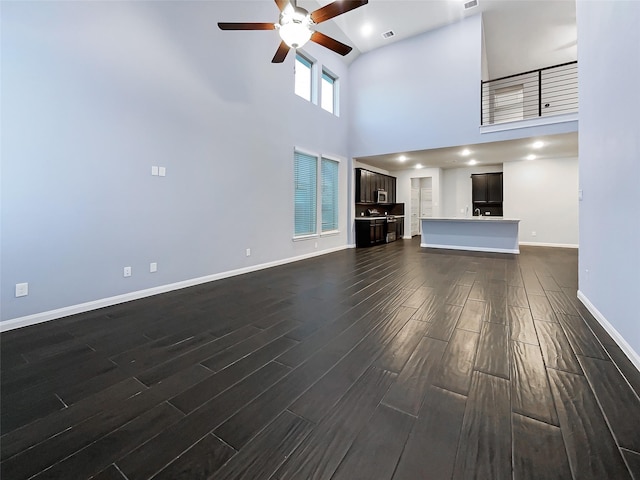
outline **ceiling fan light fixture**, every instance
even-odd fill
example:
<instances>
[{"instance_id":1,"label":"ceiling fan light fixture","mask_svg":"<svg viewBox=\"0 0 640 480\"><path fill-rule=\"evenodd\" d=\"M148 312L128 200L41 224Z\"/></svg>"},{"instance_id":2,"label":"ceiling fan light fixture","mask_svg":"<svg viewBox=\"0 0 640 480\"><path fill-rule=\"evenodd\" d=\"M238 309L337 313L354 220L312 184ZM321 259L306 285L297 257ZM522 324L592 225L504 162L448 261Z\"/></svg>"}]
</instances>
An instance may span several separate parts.
<instances>
[{"instance_id":1,"label":"ceiling fan light fixture","mask_svg":"<svg viewBox=\"0 0 640 480\"><path fill-rule=\"evenodd\" d=\"M286 8L281 15L279 24L276 25L281 38L290 48L300 48L309 41L313 32L311 28L312 21L308 12L301 8Z\"/></svg>"}]
</instances>

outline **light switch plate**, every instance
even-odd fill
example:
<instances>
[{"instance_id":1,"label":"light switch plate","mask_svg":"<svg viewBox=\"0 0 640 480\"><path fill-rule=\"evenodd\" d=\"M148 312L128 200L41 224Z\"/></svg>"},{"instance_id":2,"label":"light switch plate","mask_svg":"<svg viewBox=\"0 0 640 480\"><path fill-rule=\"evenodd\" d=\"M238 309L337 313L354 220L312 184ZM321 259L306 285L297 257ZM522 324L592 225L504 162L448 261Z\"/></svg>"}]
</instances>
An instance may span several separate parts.
<instances>
[{"instance_id":1,"label":"light switch plate","mask_svg":"<svg viewBox=\"0 0 640 480\"><path fill-rule=\"evenodd\" d=\"M163 177L166 176L166 167L159 167L159 176Z\"/></svg>"},{"instance_id":2,"label":"light switch plate","mask_svg":"<svg viewBox=\"0 0 640 480\"><path fill-rule=\"evenodd\" d=\"M150 273L158 272L157 271L157 264L156 262L152 262L151 264L150 262Z\"/></svg>"},{"instance_id":3,"label":"light switch plate","mask_svg":"<svg viewBox=\"0 0 640 480\"><path fill-rule=\"evenodd\" d=\"M151 175L154 176L158 176L159 172L159 170L158 166L152 166L151 169Z\"/></svg>"},{"instance_id":4,"label":"light switch plate","mask_svg":"<svg viewBox=\"0 0 640 480\"><path fill-rule=\"evenodd\" d=\"M15 297L20 297L27 296L28 294L28 283L19 283L15 285Z\"/></svg>"}]
</instances>

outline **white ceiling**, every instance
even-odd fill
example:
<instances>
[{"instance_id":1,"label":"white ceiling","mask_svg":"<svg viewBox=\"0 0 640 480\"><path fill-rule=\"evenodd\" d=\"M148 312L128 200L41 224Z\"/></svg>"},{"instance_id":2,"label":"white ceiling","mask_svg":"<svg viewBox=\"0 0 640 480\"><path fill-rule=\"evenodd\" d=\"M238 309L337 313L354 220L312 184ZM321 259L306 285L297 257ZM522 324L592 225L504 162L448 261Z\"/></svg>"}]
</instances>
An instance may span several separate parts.
<instances>
[{"instance_id":1,"label":"white ceiling","mask_svg":"<svg viewBox=\"0 0 640 480\"><path fill-rule=\"evenodd\" d=\"M503 76L574 60L576 59L576 39L575 0L478 0L478 6L465 10L463 4L469 0L369 0L369 3L317 26L317 30L331 35L337 26L355 49L346 58L352 62L358 55L403 39L462 20L466 17L483 13L486 47L491 79ZM310 11L331 3L331 0L298 0L298 5ZM390 30L396 34L385 40L381 34ZM365 34L362 30L365 25L371 26L371 34Z\"/></svg>"},{"instance_id":2,"label":"white ceiling","mask_svg":"<svg viewBox=\"0 0 640 480\"><path fill-rule=\"evenodd\" d=\"M355 47L346 59L351 62L361 54L463 19L468 16L482 13L486 62L489 76L486 80L577 60L577 34L575 12L575 0L478 0L478 6L467 10L463 6L467 0L369 0L368 4L346 13L315 27L319 30ZM526 139L438 149L416 152L402 152L356 159L366 164L391 171L415 167L419 163L426 167L453 168L463 166L468 159L458 154L465 147L471 150L478 164L493 164L522 159L533 152L540 158L578 157L577 132L536 139ZM298 5L310 11L333 2L329 0L298 0ZM530 152L534 140L542 140L546 144L540 151ZM382 38L382 33L393 29L395 36L386 40ZM373 31L368 35L362 34L363 25L370 25ZM397 161L400 154L404 154L409 158L404 164Z\"/></svg>"},{"instance_id":3,"label":"white ceiling","mask_svg":"<svg viewBox=\"0 0 640 480\"><path fill-rule=\"evenodd\" d=\"M535 155L535 159L543 159L574 158L578 157L578 136L577 132L563 134L540 136L533 138L529 138L434 149L355 158L359 162L389 171L395 171L416 168L419 164L423 167L454 168L466 167L471 159L476 160L476 165L492 165L515 161L527 160L527 155ZM539 148L532 146L536 142L542 142L543 146ZM462 155L463 150L469 150L469 155ZM401 154L406 158L403 162L400 158Z\"/></svg>"}]
</instances>

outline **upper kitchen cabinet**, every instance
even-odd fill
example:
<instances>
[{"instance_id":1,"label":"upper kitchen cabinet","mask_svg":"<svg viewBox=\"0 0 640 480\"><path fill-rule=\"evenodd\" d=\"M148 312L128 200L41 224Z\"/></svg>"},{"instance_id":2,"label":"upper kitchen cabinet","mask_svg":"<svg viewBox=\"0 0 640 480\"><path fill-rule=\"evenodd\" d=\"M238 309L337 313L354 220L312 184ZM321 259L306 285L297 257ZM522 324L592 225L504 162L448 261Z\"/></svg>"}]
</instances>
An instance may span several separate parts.
<instances>
[{"instance_id":1,"label":"upper kitchen cabinet","mask_svg":"<svg viewBox=\"0 0 640 480\"><path fill-rule=\"evenodd\" d=\"M503 175L500 171L500 173L494 173L486 174L487 182L487 201L490 203L503 203Z\"/></svg>"},{"instance_id":2,"label":"upper kitchen cabinet","mask_svg":"<svg viewBox=\"0 0 640 480\"><path fill-rule=\"evenodd\" d=\"M355 203L377 203L377 193L380 189L386 191L388 195L388 199L386 203L395 203L396 199L396 178L394 177L374 172L361 168L355 168Z\"/></svg>"},{"instance_id":3,"label":"upper kitchen cabinet","mask_svg":"<svg viewBox=\"0 0 640 480\"><path fill-rule=\"evenodd\" d=\"M488 197L487 188L487 178L485 174L471 174L472 184L472 199L473 203L482 203L486 202Z\"/></svg>"},{"instance_id":4,"label":"upper kitchen cabinet","mask_svg":"<svg viewBox=\"0 0 640 480\"><path fill-rule=\"evenodd\" d=\"M476 209L479 209L481 214L486 215L502 216L503 204L503 172L496 173L476 174L471 174L472 184L472 198L474 214L476 216Z\"/></svg>"}]
</instances>

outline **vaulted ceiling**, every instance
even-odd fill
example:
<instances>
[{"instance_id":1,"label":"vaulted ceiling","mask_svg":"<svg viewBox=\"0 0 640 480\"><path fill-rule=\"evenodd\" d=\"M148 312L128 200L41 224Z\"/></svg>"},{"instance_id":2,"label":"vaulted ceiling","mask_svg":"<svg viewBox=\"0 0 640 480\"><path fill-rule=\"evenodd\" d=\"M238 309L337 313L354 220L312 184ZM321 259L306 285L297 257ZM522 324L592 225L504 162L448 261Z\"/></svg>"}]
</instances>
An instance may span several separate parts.
<instances>
[{"instance_id":1,"label":"vaulted ceiling","mask_svg":"<svg viewBox=\"0 0 640 480\"><path fill-rule=\"evenodd\" d=\"M467 9L463 6L470 0L370 0L368 4L338 17L320 26L318 30L342 33L354 48L347 58L351 61L361 54L403 39L459 21L471 15L483 14L485 43L490 79L569 61L576 60L576 35L575 0L477 0L477 6ZM333 2L330 0L298 0L299 5L311 11ZM395 35L383 39L383 34L391 30Z\"/></svg>"},{"instance_id":2,"label":"vaulted ceiling","mask_svg":"<svg viewBox=\"0 0 640 480\"><path fill-rule=\"evenodd\" d=\"M368 4L321 25L317 28L348 43L355 48L346 58L351 62L361 54L422 33L462 20L471 15L483 14L484 53L489 75L486 80L576 60L577 56L577 38L575 0L477 0L477 6L466 9L464 4L470 0L370 0ZM499 163L522 159L533 153L539 158L577 157L577 132L536 139L546 144L543 150L532 152L530 146L535 138L412 152L401 152L358 159L371 165L388 170L411 168L418 164L428 167L453 168L465 165L468 160L458 153L465 147L473 151L473 156L479 164ZM327 4L332 0L298 0L299 5L311 11ZM383 38L383 34L390 31L395 34L389 38ZM402 153L406 158L404 163L397 160Z\"/></svg>"}]
</instances>

